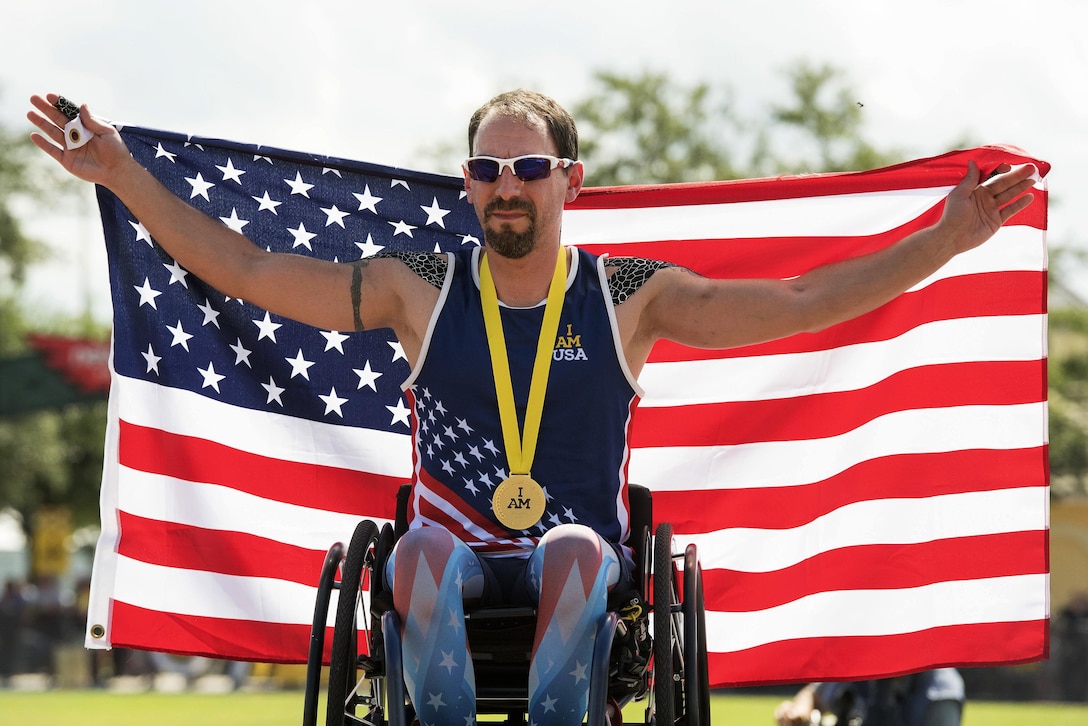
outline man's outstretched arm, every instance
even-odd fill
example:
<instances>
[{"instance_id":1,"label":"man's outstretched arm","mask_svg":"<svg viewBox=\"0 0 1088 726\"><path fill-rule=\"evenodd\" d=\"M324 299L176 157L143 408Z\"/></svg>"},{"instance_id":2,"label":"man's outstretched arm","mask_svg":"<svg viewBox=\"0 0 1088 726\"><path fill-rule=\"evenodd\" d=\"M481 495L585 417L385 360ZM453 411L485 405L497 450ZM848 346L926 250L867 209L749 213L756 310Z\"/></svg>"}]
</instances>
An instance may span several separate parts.
<instances>
[{"instance_id":1,"label":"man's outstretched arm","mask_svg":"<svg viewBox=\"0 0 1088 726\"><path fill-rule=\"evenodd\" d=\"M297 255L268 253L240 234L179 199L133 159L119 133L113 127L94 118L84 105L80 111L80 120L93 137L84 147L65 149L63 127L69 119L53 105L59 100L55 94L31 97L32 108L27 117L41 132L31 135L34 143L76 177L105 187L115 194L144 226L159 245L182 266L223 293L244 300L286 317L325 329L352 330L361 327L395 327L401 319L398 296L386 292L397 290L396 279L405 270L396 260L361 261L353 265L333 263Z\"/></svg>"},{"instance_id":2,"label":"man's outstretched arm","mask_svg":"<svg viewBox=\"0 0 1088 726\"><path fill-rule=\"evenodd\" d=\"M896 243L871 254L823 266L790 280L718 280L703 278L679 268L660 271L644 287L635 344L650 344L660 337L697 347L724 348L746 345L826 328L877 308L937 271L956 255L979 246L989 239L1007 220L1031 204L1034 167L1027 165L1012 168L1006 165L982 184L977 166L972 162L963 180L949 193L941 219L935 225L915 232Z\"/></svg>"}]
</instances>

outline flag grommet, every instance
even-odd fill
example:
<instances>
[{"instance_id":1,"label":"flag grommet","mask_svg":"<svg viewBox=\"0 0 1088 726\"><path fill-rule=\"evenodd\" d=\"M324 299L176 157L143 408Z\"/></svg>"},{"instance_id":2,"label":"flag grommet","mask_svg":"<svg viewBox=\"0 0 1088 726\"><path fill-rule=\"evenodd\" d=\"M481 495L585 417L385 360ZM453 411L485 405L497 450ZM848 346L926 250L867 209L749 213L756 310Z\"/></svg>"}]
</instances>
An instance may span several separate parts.
<instances>
[{"instance_id":1,"label":"flag grommet","mask_svg":"<svg viewBox=\"0 0 1088 726\"><path fill-rule=\"evenodd\" d=\"M89 142L93 135L87 132L80 119L78 117L68 122L64 127L66 146L69 150L78 148Z\"/></svg>"},{"instance_id":2,"label":"flag grommet","mask_svg":"<svg viewBox=\"0 0 1088 726\"><path fill-rule=\"evenodd\" d=\"M90 634L92 638L96 639L100 639L104 637L106 630L104 626L100 624L93 624L90 629Z\"/></svg>"}]
</instances>

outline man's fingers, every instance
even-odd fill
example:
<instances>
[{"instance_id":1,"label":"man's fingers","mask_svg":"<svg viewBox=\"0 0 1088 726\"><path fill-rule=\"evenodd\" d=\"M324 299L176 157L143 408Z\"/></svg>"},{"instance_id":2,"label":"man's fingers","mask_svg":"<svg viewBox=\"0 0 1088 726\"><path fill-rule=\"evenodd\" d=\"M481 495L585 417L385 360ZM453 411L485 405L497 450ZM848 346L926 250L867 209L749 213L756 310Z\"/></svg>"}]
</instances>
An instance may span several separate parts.
<instances>
[{"instance_id":1,"label":"man's fingers","mask_svg":"<svg viewBox=\"0 0 1088 726\"><path fill-rule=\"evenodd\" d=\"M63 151L60 147L46 139L40 134L32 132L31 137L32 142L51 157L58 162L62 162Z\"/></svg>"},{"instance_id":2,"label":"man's fingers","mask_svg":"<svg viewBox=\"0 0 1088 726\"><path fill-rule=\"evenodd\" d=\"M1015 185L1008 188L1001 192L994 195L995 200L999 205L1003 205L1023 195L1034 187L1034 183L1032 179L1027 179L1021 181Z\"/></svg>"},{"instance_id":3,"label":"man's fingers","mask_svg":"<svg viewBox=\"0 0 1088 726\"><path fill-rule=\"evenodd\" d=\"M35 95L31 97L31 103L48 120L55 125L62 128L68 121L67 117L58 109L54 105L60 97L55 94L49 94L45 97Z\"/></svg>"},{"instance_id":4,"label":"man's fingers","mask_svg":"<svg viewBox=\"0 0 1088 726\"><path fill-rule=\"evenodd\" d=\"M103 122L93 116L90 112L86 104L80 106L80 113L79 117L85 128L97 135L105 134L111 129L110 125Z\"/></svg>"},{"instance_id":5,"label":"man's fingers","mask_svg":"<svg viewBox=\"0 0 1088 726\"><path fill-rule=\"evenodd\" d=\"M1032 203L1035 195L1027 194L1000 209L1001 220L1003 224L1013 216L1021 211Z\"/></svg>"},{"instance_id":6,"label":"man's fingers","mask_svg":"<svg viewBox=\"0 0 1088 726\"><path fill-rule=\"evenodd\" d=\"M64 141L63 137L64 135L63 129L59 127L51 120L33 111L26 113L29 121L40 130L41 134L51 140L56 144L63 145Z\"/></svg>"},{"instance_id":7,"label":"man's fingers","mask_svg":"<svg viewBox=\"0 0 1088 726\"><path fill-rule=\"evenodd\" d=\"M1009 168L1006 172L992 177L981 185L993 192L995 196L1004 192L1014 187L1021 186L1025 184L1029 187L1033 185L1033 178L1038 174L1035 166L1031 164L1024 164Z\"/></svg>"}]
</instances>

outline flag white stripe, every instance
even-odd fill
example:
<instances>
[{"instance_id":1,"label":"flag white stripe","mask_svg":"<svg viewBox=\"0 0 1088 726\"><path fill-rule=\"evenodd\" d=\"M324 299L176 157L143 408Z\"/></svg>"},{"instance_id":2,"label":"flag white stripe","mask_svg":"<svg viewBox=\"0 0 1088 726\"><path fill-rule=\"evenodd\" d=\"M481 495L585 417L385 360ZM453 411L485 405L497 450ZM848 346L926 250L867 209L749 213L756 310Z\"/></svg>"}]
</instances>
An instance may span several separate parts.
<instances>
[{"instance_id":1,"label":"flag white stripe","mask_svg":"<svg viewBox=\"0 0 1088 726\"><path fill-rule=\"evenodd\" d=\"M746 572L770 572L792 566L819 554L843 548L868 545L924 543L942 539L1014 532L1044 531L1048 492L1044 487L1025 487L1016 489L959 493L920 498L881 499L850 503L800 526L782 529L730 528L708 533L678 536L676 546L697 545L704 570L723 568Z\"/></svg>"},{"instance_id":2,"label":"flag white stripe","mask_svg":"<svg viewBox=\"0 0 1088 726\"><path fill-rule=\"evenodd\" d=\"M100 496L100 512L101 530L96 544L92 569L93 574L88 595L88 624L96 623L105 626L111 622L111 604L117 581L117 553L121 533L118 524L118 482L120 467L118 455L118 438L119 378L114 369L114 342L111 338L109 362L111 384L108 400L108 425L105 434L103 459L104 463ZM91 626L85 629L85 647L91 649L111 648L110 628L106 627L104 637L97 639L93 637Z\"/></svg>"},{"instance_id":3,"label":"flag white stripe","mask_svg":"<svg viewBox=\"0 0 1088 726\"><path fill-rule=\"evenodd\" d=\"M120 391L119 417L126 422L220 443L244 451L280 460L350 469L406 479L411 476L411 442L408 433L398 434L324 423L235 407L191 392L136 379L115 380L115 389Z\"/></svg>"},{"instance_id":4,"label":"flag white stripe","mask_svg":"<svg viewBox=\"0 0 1088 726\"><path fill-rule=\"evenodd\" d=\"M708 650L712 652L732 652L785 640L822 637L871 636L910 633L932 628L979 623L1014 622L1042 619L1049 616L1048 575L1038 574L939 583L908 589L835 591L817 593L776 607L750 612L706 611Z\"/></svg>"},{"instance_id":5,"label":"flag white stripe","mask_svg":"<svg viewBox=\"0 0 1088 726\"><path fill-rule=\"evenodd\" d=\"M1039 230L1032 227L1011 225L1002 228L983 245L958 255L924 280L907 291L917 291L937 281L966 275L1022 271L1044 271L1047 267L1047 254L1045 238Z\"/></svg>"},{"instance_id":6,"label":"flag white stripe","mask_svg":"<svg viewBox=\"0 0 1088 726\"><path fill-rule=\"evenodd\" d=\"M273 536L276 541L301 548L324 551L331 545L333 536L346 544L361 517L353 514L346 514L275 501L227 487L203 483L197 483L171 477L123 468L123 474L120 478L118 504L121 511L148 519L216 530L245 533L267 538ZM381 526L386 520L368 516Z\"/></svg>"},{"instance_id":7,"label":"flag white stripe","mask_svg":"<svg viewBox=\"0 0 1088 726\"><path fill-rule=\"evenodd\" d=\"M828 438L719 446L635 448L631 451L630 480L657 490L683 491L697 489L718 489L795 486L822 481L864 461L886 456L977 449L1011 450L1038 447L1044 443L1047 423L1045 402L1003 406L970 406L902 411L882 416L844 434Z\"/></svg>"},{"instance_id":8,"label":"flag white stripe","mask_svg":"<svg viewBox=\"0 0 1088 726\"><path fill-rule=\"evenodd\" d=\"M615 209L569 209L564 212L564 238L568 244L614 244L716 238L762 238L875 235L896 228L916 218L944 199L951 187L930 188L743 202Z\"/></svg>"},{"instance_id":9,"label":"flag white stripe","mask_svg":"<svg viewBox=\"0 0 1088 726\"><path fill-rule=\"evenodd\" d=\"M919 290L937 281L965 275L1017 271L1039 271L1047 269L1047 255L1044 238L1039 229L1027 226L1010 225L1001 228L986 244L958 255L924 280L912 287L909 291ZM603 242L618 250L612 256L622 255L622 245L637 240L629 240L613 229L613 237ZM569 236L565 225L563 244L568 245L585 244L585 241ZM713 228L707 227L707 239L719 239L722 235L713 233ZM723 243L728 244L728 238Z\"/></svg>"},{"instance_id":10,"label":"flag white stripe","mask_svg":"<svg viewBox=\"0 0 1088 726\"><path fill-rule=\"evenodd\" d=\"M645 407L677 406L707 403L783 399L815 394L856 390L875 384L900 371L930 365L985 361L1017 361L1040 360L1045 354L1046 318L1041 315L1023 315L944 320L923 324L889 340L862 343L819 351L705 360L648 363L640 376L647 395L639 404Z\"/></svg>"},{"instance_id":11,"label":"flag white stripe","mask_svg":"<svg viewBox=\"0 0 1088 726\"><path fill-rule=\"evenodd\" d=\"M312 623L317 591L315 587L278 579L247 577L154 565L122 556L117 556L118 584L114 599L134 606L159 612L181 615L308 626ZM334 589L327 619L327 625L333 626L339 593Z\"/></svg>"}]
</instances>

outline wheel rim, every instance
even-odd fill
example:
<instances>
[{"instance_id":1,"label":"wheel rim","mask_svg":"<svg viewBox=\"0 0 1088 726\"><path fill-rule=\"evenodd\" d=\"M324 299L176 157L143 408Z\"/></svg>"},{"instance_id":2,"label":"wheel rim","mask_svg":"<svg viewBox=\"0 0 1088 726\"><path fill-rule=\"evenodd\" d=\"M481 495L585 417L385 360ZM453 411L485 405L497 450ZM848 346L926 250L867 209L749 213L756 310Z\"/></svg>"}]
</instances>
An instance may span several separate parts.
<instances>
[{"instance_id":1,"label":"wheel rim","mask_svg":"<svg viewBox=\"0 0 1088 726\"><path fill-rule=\"evenodd\" d=\"M327 726L342 726L348 716L354 716L355 706L354 692L357 684L358 642L358 616L363 593L362 587L364 570L373 566L373 549L378 537L378 527L368 519L358 524L352 537L344 563L334 627L328 686ZM369 623L364 619L369 634Z\"/></svg>"},{"instance_id":2,"label":"wheel rim","mask_svg":"<svg viewBox=\"0 0 1088 726\"><path fill-rule=\"evenodd\" d=\"M655 723L659 726L671 726L674 721L673 642L673 627L671 607L674 589L674 567L672 559L672 528L668 523L662 523L657 528L654 541L653 576L654 664L654 709Z\"/></svg>"}]
</instances>

